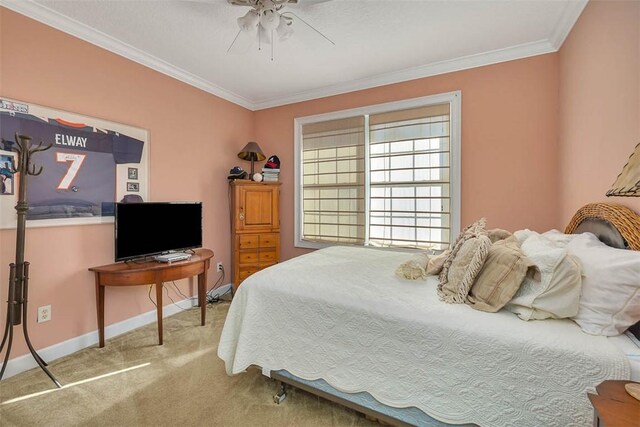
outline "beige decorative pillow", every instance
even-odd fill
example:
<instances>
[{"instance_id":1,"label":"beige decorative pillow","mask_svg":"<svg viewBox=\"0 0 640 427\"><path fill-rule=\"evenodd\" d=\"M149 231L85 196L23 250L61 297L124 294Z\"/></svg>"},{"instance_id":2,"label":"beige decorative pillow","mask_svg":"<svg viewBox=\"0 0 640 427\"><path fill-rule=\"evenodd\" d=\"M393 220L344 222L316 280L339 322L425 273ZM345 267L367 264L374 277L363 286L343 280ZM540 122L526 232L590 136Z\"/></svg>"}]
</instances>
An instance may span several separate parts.
<instances>
[{"instance_id":1,"label":"beige decorative pillow","mask_svg":"<svg viewBox=\"0 0 640 427\"><path fill-rule=\"evenodd\" d=\"M438 295L442 301L450 303L464 303L475 278L481 269L488 254L491 242L485 229L486 219L482 219L467 227L456 240L439 276Z\"/></svg>"},{"instance_id":2,"label":"beige decorative pillow","mask_svg":"<svg viewBox=\"0 0 640 427\"><path fill-rule=\"evenodd\" d=\"M444 252L436 256L430 258L427 266L426 275L439 275L450 253L450 250L445 250Z\"/></svg>"},{"instance_id":3,"label":"beige decorative pillow","mask_svg":"<svg viewBox=\"0 0 640 427\"><path fill-rule=\"evenodd\" d=\"M490 239L492 243L506 239L512 236L512 233L506 230L505 230L497 228L488 231L488 236Z\"/></svg>"},{"instance_id":4,"label":"beige decorative pillow","mask_svg":"<svg viewBox=\"0 0 640 427\"><path fill-rule=\"evenodd\" d=\"M395 270L395 274L399 277L411 280L415 280L419 278L425 278L427 275L427 266L429 262L429 256L426 252L422 252L413 255L410 260L403 263Z\"/></svg>"},{"instance_id":5,"label":"beige decorative pillow","mask_svg":"<svg viewBox=\"0 0 640 427\"><path fill-rule=\"evenodd\" d=\"M491 245L487 258L471 289L466 302L475 309L488 312L496 312L503 308L513 297L520 287L528 272L536 266L525 256L521 249L519 240L513 236L499 241Z\"/></svg>"}]
</instances>

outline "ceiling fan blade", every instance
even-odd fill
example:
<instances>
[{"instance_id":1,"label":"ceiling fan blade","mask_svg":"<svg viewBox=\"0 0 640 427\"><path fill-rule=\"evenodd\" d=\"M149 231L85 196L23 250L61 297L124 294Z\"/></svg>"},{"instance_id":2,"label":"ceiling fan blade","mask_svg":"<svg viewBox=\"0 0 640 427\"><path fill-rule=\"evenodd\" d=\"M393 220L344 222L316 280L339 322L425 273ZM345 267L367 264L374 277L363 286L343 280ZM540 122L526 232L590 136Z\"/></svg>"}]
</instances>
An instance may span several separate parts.
<instances>
[{"instance_id":1,"label":"ceiling fan blade","mask_svg":"<svg viewBox=\"0 0 640 427\"><path fill-rule=\"evenodd\" d=\"M241 6L248 6L252 7L258 2L255 0L227 0L228 3L232 5Z\"/></svg>"},{"instance_id":2,"label":"ceiling fan blade","mask_svg":"<svg viewBox=\"0 0 640 427\"><path fill-rule=\"evenodd\" d=\"M333 0L291 0L287 3L290 5L305 6L311 6L331 1Z\"/></svg>"}]
</instances>

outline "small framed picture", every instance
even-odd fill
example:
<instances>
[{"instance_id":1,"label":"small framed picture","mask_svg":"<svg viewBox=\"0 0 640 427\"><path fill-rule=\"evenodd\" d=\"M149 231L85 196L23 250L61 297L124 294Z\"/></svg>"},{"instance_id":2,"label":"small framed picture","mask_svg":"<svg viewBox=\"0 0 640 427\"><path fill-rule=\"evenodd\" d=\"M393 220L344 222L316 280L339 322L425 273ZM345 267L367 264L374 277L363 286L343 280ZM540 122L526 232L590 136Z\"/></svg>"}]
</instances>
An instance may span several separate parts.
<instances>
[{"instance_id":1,"label":"small framed picture","mask_svg":"<svg viewBox=\"0 0 640 427\"><path fill-rule=\"evenodd\" d=\"M139 192L139 183L133 182L127 182L127 191L130 192Z\"/></svg>"},{"instance_id":2,"label":"small framed picture","mask_svg":"<svg viewBox=\"0 0 640 427\"><path fill-rule=\"evenodd\" d=\"M128 170L128 179L133 180L138 180L138 168L129 167Z\"/></svg>"},{"instance_id":3,"label":"small framed picture","mask_svg":"<svg viewBox=\"0 0 640 427\"><path fill-rule=\"evenodd\" d=\"M8 154L6 155L0 154L0 196L5 195L15 195L15 186L13 170L14 161L13 156Z\"/></svg>"}]
</instances>

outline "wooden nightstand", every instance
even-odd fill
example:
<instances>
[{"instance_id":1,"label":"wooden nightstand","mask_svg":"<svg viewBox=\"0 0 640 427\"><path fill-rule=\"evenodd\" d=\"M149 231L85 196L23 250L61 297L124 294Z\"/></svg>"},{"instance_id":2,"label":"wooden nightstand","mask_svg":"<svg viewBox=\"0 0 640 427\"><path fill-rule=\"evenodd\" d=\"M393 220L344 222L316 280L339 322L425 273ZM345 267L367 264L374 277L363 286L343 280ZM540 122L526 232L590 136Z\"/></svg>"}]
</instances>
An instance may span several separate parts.
<instances>
[{"instance_id":1,"label":"wooden nightstand","mask_svg":"<svg viewBox=\"0 0 640 427\"><path fill-rule=\"evenodd\" d=\"M629 426L640 427L640 401L636 400L626 392L624 385L633 381L625 380L620 381L612 380L606 380L596 387L597 395L588 393L588 396L594 408L594 427L624 427Z\"/></svg>"}]
</instances>

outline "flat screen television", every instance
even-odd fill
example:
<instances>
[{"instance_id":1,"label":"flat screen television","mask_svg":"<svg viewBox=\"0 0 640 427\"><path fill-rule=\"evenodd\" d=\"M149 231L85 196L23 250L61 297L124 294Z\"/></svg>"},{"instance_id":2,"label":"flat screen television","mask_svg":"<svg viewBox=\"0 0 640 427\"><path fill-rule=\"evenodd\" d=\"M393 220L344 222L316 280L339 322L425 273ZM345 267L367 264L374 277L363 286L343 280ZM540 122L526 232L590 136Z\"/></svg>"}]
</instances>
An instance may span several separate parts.
<instances>
[{"instance_id":1,"label":"flat screen television","mask_svg":"<svg viewBox=\"0 0 640 427\"><path fill-rule=\"evenodd\" d=\"M120 261L154 255L174 251L179 251L202 247L202 202L145 202L143 203L115 203L115 260Z\"/></svg>"}]
</instances>

